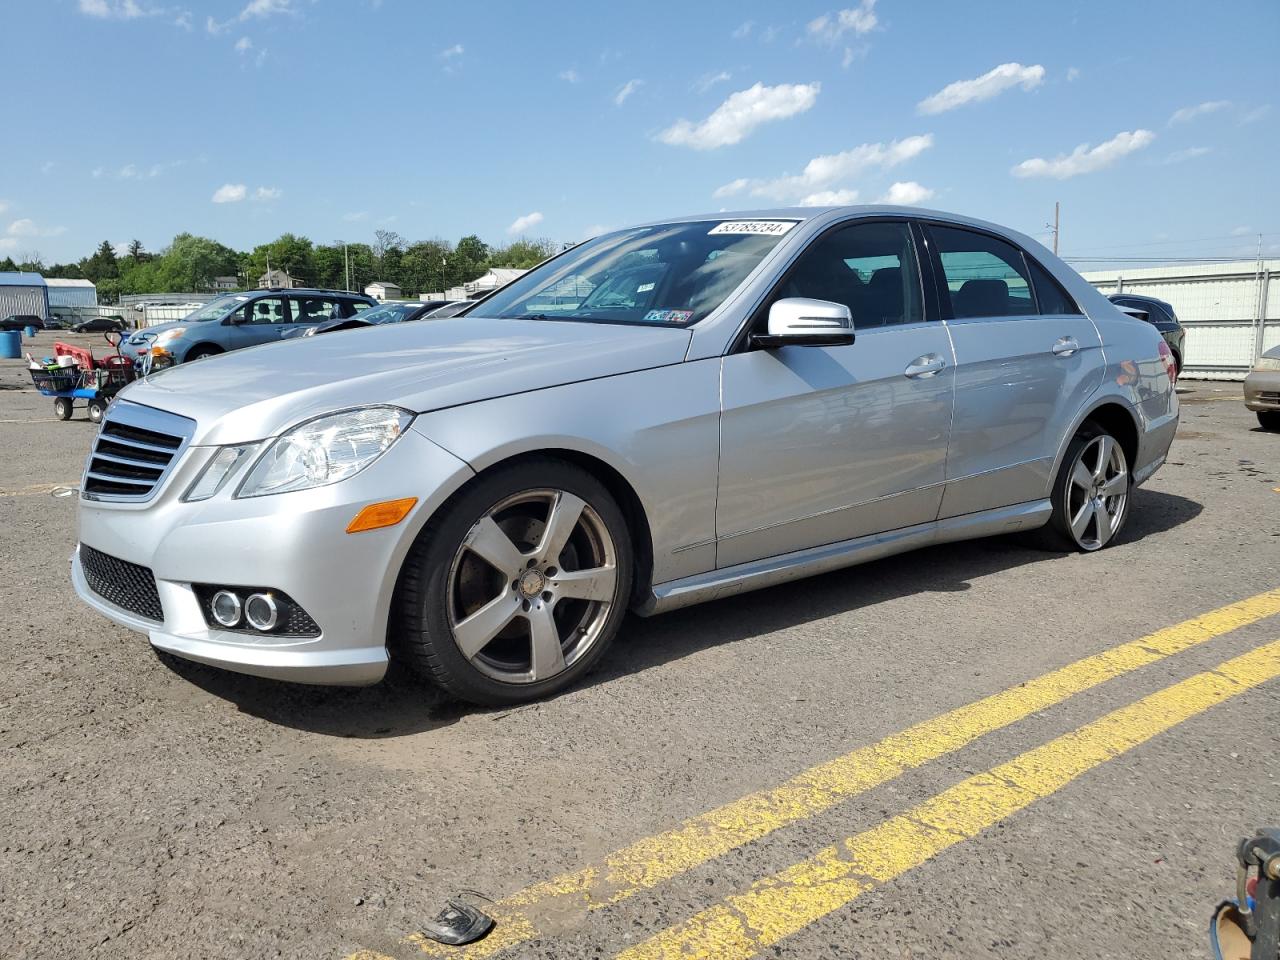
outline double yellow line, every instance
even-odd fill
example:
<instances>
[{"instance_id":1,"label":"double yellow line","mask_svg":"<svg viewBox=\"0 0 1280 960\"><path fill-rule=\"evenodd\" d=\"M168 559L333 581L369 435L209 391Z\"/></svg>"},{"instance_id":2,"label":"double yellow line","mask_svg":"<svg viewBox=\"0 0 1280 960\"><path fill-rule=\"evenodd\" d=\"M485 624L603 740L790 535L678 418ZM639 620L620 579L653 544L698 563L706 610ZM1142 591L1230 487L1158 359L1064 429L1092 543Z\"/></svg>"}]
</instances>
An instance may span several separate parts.
<instances>
[{"instance_id":1,"label":"double yellow line","mask_svg":"<svg viewBox=\"0 0 1280 960\"><path fill-rule=\"evenodd\" d=\"M801 773L777 787L749 795L694 818L672 830L628 845L599 863L522 890L487 909L498 925L486 939L464 948L445 947L415 934L409 938L426 956L480 959L554 931L540 929L538 917L581 915L631 897L786 826L808 818L1083 691L1280 612L1280 590L1273 589L1092 656L914 726ZM622 954L626 960L665 960L669 957L748 957L886 881L1055 790L1092 767L1247 688L1280 675L1280 641L1162 691L939 794L914 810L820 853ZM373 951L359 951L347 960L387 960Z\"/></svg>"}]
</instances>

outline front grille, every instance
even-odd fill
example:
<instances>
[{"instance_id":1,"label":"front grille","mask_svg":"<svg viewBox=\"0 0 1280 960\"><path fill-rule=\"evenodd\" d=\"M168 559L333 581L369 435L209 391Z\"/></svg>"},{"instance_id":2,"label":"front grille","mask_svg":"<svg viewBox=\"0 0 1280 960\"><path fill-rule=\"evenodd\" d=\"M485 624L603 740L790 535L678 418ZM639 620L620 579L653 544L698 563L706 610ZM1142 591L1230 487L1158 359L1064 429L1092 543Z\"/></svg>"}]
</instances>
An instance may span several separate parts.
<instances>
[{"instance_id":1,"label":"front grille","mask_svg":"<svg viewBox=\"0 0 1280 960\"><path fill-rule=\"evenodd\" d=\"M1259 400L1274 403L1280 403L1280 392L1260 391L1257 395Z\"/></svg>"},{"instance_id":2,"label":"front grille","mask_svg":"<svg viewBox=\"0 0 1280 960\"><path fill-rule=\"evenodd\" d=\"M194 432L195 422L187 418L123 401L117 401L108 408L108 414L103 422L87 466L81 489L87 499L142 501L150 499Z\"/></svg>"},{"instance_id":3,"label":"front grille","mask_svg":"<svg viewBox=\"0 0 1280 960\"><path fill-rule=\"evenodd\" d=\"M80 563L88 586L97 594L115 605L138 615L157 622L163 622L163 614L153 573L150 569L106 554L82 543L79 548Z\"/></svg>"}]
</instances>

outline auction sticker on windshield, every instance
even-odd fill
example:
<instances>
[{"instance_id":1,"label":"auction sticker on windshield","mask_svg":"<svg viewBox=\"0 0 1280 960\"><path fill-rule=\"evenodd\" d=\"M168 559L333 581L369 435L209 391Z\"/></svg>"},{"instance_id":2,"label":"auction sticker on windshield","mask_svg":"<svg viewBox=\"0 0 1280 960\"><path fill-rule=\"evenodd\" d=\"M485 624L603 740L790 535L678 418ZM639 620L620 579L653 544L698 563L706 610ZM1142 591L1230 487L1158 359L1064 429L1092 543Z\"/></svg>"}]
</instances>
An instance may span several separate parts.
<instances>
[{"instance_id":1,"label":"auction sticker on windshield","mask_svg":"<svg viewBox=\"0 0 1280 960\"><path fill-rule=\"evenodd\" d=\"M708 235L734 234L742 234L776 236L782 236L797 225L795 221L726 221L718 224L708 231Z\"/></svg>"}]
</instances>

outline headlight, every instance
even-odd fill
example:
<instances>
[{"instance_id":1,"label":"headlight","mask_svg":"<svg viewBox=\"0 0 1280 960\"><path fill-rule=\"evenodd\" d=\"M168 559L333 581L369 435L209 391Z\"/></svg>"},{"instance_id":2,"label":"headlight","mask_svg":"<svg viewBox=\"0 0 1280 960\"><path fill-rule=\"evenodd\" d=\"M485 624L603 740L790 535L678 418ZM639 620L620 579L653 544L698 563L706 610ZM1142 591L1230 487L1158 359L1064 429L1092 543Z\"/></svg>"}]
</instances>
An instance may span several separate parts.
<instances>
[{"instance_id":1,"label":"headlight","mask_svg":"<svg viewBox=\"0 0 1280 960\"><path fill-rule=\"evenodd\" d=\"M412 421L414 415L397 407L385 406L370 406L323 416L296 426L276 439L254 466L237 493L237 497L252 497L308 489L334 483L356 474L372 463L390 448Z\"/></svg>"},{"instance_id":2,"label":"headlight","mask_svg":"<svg viewBox=\"0 0 1280 960\"><path fill-rule=\"evenodd\" d=\"M1258 359L1253 369L1256 371L1273 371L1280 370L1280 357L1264 357Z\"/></svg>"},{"instance_id":3,"label":"headlight","mask_svg":"<svg viewBox=\"0 0 1280 960\"><path fill-rule=\"evenodd\" d=\"M247 446L229 446L221 448L208 463L183 497L184 501L191 502L209 499L217 493L240 464L245 460L258 448L255 444Z\"/></svg>"},{"instance_id":4,"label":"headlight","mask_svg":"<svg viewBox=\"0 0 1280 960\"><path fill-rule=\"evenodd\" d=\"M186 327L178 327L165 330L159 333L155 338L157 344L165 343L179 338L186 333Z\"/></svg>"}]
</instances>

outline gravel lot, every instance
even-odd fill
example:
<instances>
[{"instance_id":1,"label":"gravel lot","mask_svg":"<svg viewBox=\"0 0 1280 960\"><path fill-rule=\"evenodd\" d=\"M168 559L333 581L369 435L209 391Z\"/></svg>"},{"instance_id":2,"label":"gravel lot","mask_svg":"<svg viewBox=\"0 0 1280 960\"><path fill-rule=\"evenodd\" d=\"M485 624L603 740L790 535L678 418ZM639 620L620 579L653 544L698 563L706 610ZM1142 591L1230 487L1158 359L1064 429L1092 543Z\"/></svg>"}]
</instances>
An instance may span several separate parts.
<instances>
[{"instance_id":1,"label":"gravel lot","mask_svg":"<svg viewBox=\"0 0 1280 960\"><path fill-rule=\"evenodd\" d=\"M612 851L907 727L1159 629L1280 586L1280 435L1261 433L1236 384L1186 384L1182 427L1167 465L1136 497L1124 542L1095 556L1058 556L997 539L937 548L649 620L631 619L602 670L567 695L521 709L492 712L458 706L401 677L371 689L309 688L160 663L144 640L80 606L67 583L67 558L75 542L75 500L50 497L53 487L76 483L94 429L83 416L61 424L16 361L0 361L0 655L0 957L343 957L362 949L401 959L422 954L403 940L462 888L499 900L540 881L596 863ZM1258 825L1279 823L1280 680L1241 693L1064 784L1059 790L806 926L767 953L796 958L1208 957L1205 927L1213 905L1232 891L1234 841ZM1090 689L601 911L549 910L536 918L540 934L503 952L502 957L610 957L842 838L861 833L964 779L1226 660L1280 638L1280 616L1265 617ZM32 352L51 352L44 334Z\"/></svg>"}]
</instances>

